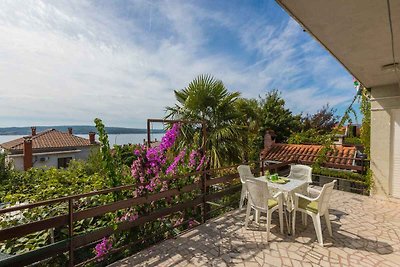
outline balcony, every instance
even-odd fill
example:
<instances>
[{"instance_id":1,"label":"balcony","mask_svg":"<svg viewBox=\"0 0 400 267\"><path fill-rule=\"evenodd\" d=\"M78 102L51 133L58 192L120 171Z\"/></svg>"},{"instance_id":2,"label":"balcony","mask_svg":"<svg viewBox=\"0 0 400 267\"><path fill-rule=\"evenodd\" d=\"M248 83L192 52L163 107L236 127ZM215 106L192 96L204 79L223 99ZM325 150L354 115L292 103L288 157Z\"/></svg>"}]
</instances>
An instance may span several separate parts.
<instances>
[{"instance_id":1,"label":"balcony","mask_svg":"<svg viewBox=\"0 0 400 267\"><path fill-rule=\"evenodd\" d=\"M253 222L247 231L244 227L245 212L241 210L234 210L197 227L174 239L167 240L111 265L112 267L135 266L269 266L397 266L400 261L400 201L388 199L381 199L335 190L331 202L330 212L334 238L330 238L323 223L324 247L318 245L313 225L310 219L307 226L303 227L300 219L297 223L296 235L293 237L280 234L277 226L278 222L277 216L273 217L270 241L266 243L266 236L265 223L262 219L259 226Z\"/></svg>"},{"instance_id":2,"label":"balcony","mask_svg":"<svg viewBox=\"0 0 400 267\"><path fill-rule=\"evenodd\" d=\"M241 186L235 166L226 167L177 176L173 180L188 176L197 177L193 183L163 191L132 198L133 185L129 185L13 207L0 210L0 215L40 208L56 209L58 213L39 220L0 229L0 243L33 234L55 231L59 233L57 238L37 249L16 255L9 255L0 261L0 266L21 265L58 260L70 266L85 266L92 263L113 264L112 266L163 266L212 264L217 265L260 265L264 264L277 265L312 265L329 266L333 265L396 266L400 260L400 201L389 199L381 199L335 190L332 198L330 211L333 231L333 239L326 234L324 221L322 225L324 233L324 248L317 244L312 221L305 228L298 220L295 237L280 234L276 226L278 221L275 213L273 218L270 242L266 243L266 227L262 216L260 224L251 223L249 229L244 229L244 211L237 209L239 193ZM193 214L194 226L187 221L161 229L156 228L114 247L103 258L93 257L93 248L102 238L136 229L142 229L148 225L183 213L192 210ZM120 212L135 205L144 205L177 197L189 193L193 194L191 199L182 202L170 203L144 214L135 219L118 223L116 228L112 225L96 226L97 219L107 214ZM267 169L273 172L286 173L291 162L266 165L255 162L253 166L257 169L261 166L260 175ZM122 191L127 192L129 197L101 205L94 204L97 197ZM129 256L115 264L111 262ZM343 181L338 181L338 189Z\"/></svg>"}]
</instances>

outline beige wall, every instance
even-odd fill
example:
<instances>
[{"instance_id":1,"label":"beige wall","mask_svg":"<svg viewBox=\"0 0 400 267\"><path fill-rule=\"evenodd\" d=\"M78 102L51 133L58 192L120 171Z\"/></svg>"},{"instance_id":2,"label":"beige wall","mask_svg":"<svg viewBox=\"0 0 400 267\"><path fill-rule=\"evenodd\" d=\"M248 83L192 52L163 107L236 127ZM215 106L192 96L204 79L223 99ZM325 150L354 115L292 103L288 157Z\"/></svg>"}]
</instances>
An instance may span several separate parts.
<instances>
[{"instance_id":1,"label":"beige wall","mask_svg":"<svg viewBox=\"0 0 400 267\"><path fill-rule=\"evenodd\" d=\"M391 161L392 131L392 127L391 110L400 108L400 97L394 97L396 96L400 96L400 90L398 84L371 88L371 94L372 98L371 107L371 168L373 172L374 183L373 194L386 195L391 195L391 190L390 186L391 182Z\"/></svg>"}]
</instances>

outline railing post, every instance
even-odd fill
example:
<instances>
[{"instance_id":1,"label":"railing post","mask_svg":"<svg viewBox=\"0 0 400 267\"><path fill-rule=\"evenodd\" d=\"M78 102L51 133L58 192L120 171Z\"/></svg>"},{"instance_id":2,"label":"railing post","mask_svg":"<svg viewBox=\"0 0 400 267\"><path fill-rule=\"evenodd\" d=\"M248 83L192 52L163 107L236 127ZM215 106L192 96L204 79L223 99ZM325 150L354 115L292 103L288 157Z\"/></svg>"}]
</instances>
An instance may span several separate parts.
<instances>
[{"instance_id":1,"label":"railing post","mask_svg":"<svg viewBox=\"0 0 400 267\"><path fill-rule=\"evenodd\" d=\"M74 266L74 250L72 242L73 234L73 198L70 198L68 201L68 213L69 231L69 266Z\"/></svg>"},{"instance_id":2,"label":"railing post","mask_svg":"<svg viewBox=\"0 0 400 267\"><path fill-rule=\"evenodd\" d=\"M206 220L206 186L206 182L205 171L203 168L203 173L201 175L201 180L202 190L201 188L202 196L202 203L201 216L202 222L203 224Z\"/></svg>"},{"instance_id":3,"label":"railing post","mask_svg":"<svg viewBox=\"0 0 400 267\"><path fill-rule=\"evenodd\" d=\"M202 197L203 195L202 201L203 199L202 208L202 223L204 223L207 219L209 214L208 214L210 210L210 206L206 203L206 196L209 192L209 188L207 185L207 181L210 174L208 172L208 161L206 157L207 153L207 134L206 129L207 125L205 121L202 121L202 133L203 137L202 144L202 148L203 156L205 156L205 160L202 167L203 168L202 179Z\"/></svg>"},{"instance_id":4,"label":"railing post","mask_svg":"<svg viewBox=\"0 0 400 267\"><path fill-rule=\"evenodd\" d=\"M261 173L263 177L265 174L264 163L264 159L262 159L261 162Z\"/></svg>"},{"instance_id":5,"label":"railing post","mask_svg":"<svg viewBox=\"0 0 400 267\"><path fill-rule=\"evenodd\" d=\"M149 147L151 146L151 142L150 138L151 140L151 135L150 131L151 123L149 118L147 121L147 146Z\"/></svg>"}]
</instances>

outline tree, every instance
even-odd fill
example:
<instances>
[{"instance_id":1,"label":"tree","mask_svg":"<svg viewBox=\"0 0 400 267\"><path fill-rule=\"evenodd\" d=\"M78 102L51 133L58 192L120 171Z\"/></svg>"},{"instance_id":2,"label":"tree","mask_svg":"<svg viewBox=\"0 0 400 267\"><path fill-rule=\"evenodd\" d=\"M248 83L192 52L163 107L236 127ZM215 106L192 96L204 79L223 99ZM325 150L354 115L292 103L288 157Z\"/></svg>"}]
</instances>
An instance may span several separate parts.
<instances>
[{"instance_id":1,"label":"tree","mask_svg":"<svg viewBox=\"0 0 400 267\"><path fill-rule=\"evenodd\" d=\"M266 130L271 129L276 133L276 142L285 142L292 132L297 132L300 128L300 115L293 115L291 111L285 107L285 101L278 90L274 89L266 94L264 99L260 97L260 101L259 102L261 114L260 113L261 122L259 134L262 138L262 141ZM258 145L262 146L262 142Z\"/></svg>"},{"instance_id":2,"label":"tree","mask_svg":"<svg viewBox=\"0 0 400 267\"><path fill-rule=\"evenodd\" d=\"M336 115L336 109L331 108L328 103L319 110L314 114L313 115L307 114L303 120L303 130L306 131L310 129L315 129L318 133L323 134L330 133L335 126L338 122L339 116Z\"/></svg>"},{"instance_id":3,"label":"tree","mask_svg":"<svg viewBox=\"0 0 400 267\"><path fill-rule=\"evenodd\" d=\"M240 114L236 121L237 124L243 127L243 133L240 137L240 141L242 145L242 151L241 156L242 162L247 162L253 160L258 160L260 151L260 147L258 146L259 140L260 119L261 119L260 114L260 107L257 99L253 99L239 98L235 104L235 108Z\"/></svg>"},{"instance_id":4,"label":"tree","mask_svg":"<svg viewBox=\"0 0 400 267\"><path fill-rule=\"evenodd\" d=\"M227 90L222 82L209 75L200 75L193 80L186 88L174 91L177 102L175 106L166 108L167 113L166 118L193 120L206 122L206 130L207 140L206 147L210 160L211 167L219 167L226 163L238 162L240 158L241 145L239 136L243 133L243 128L234 122L240 117L240 113L234 108L240 94L238 91L232 93ZM189 143L193 142L194 129L193 126L185 125L182 127L183 135L183 142Z\"/></svg>"}]
</instances>

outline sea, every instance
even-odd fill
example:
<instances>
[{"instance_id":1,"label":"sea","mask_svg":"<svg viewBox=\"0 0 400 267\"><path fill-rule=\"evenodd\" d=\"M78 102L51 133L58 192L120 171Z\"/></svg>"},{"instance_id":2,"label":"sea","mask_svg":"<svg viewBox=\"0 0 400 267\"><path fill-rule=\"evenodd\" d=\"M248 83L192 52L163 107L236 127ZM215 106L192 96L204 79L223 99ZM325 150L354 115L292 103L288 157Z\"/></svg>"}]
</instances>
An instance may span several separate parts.
<instances>
[{"instance_id":1,"label":"sea","mask_svg":"<svg viewBox=\"0 0 400 267\"><path fill-rule=\"evenodd\" d=\"M118 145L131 144L143 144L144 140L148 141L147 140L147 134L145 133L143 134L109 134L109 141L111 146L115 145L114 144ZM0 144L6 142L19 138L23 137L23 135L0 135ZM162 133L159 133L155 134L151 134L151 141L157 141L161 140L161 139L164 134ZM76 135L88 139L88 135L84 135L78 134ZM96 139L98 139L98 135L96 135Z\"/></svg>"}]
</instances>

